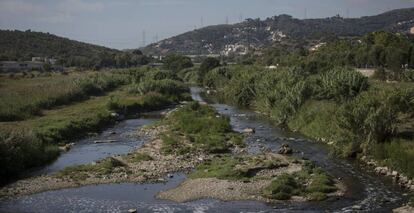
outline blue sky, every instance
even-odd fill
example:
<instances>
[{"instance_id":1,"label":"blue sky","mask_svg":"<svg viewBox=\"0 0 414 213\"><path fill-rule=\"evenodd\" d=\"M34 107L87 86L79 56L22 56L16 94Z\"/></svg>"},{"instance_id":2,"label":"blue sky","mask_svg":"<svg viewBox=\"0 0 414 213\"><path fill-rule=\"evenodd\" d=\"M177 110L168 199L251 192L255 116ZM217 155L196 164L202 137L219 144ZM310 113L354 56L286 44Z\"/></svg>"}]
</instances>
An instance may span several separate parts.
<instances>
[{"instance_id":1,"label":"blue sky","mask_svg":"<svg viewBox=\"0 0 414 213\"><path fill-rule=\"evenodd\" d=\"M146 44L153 42L158 34L158 39L162 39L188 31L200 26L202 18L204 26L225 23L228 16L229 23L238 22L241 16L245 18L264 18L285 13L298 18L305 18L305 12L308 18L327 17L339 14L345 17L348 10L350 18L376 14L389 10L399 8L414 7L414 0L99 0L0 0L0 28L39 31L48 32L73 39L119 49L140 47L143 42L143 31L145 31Z\"/></svg>"}]
</instances>

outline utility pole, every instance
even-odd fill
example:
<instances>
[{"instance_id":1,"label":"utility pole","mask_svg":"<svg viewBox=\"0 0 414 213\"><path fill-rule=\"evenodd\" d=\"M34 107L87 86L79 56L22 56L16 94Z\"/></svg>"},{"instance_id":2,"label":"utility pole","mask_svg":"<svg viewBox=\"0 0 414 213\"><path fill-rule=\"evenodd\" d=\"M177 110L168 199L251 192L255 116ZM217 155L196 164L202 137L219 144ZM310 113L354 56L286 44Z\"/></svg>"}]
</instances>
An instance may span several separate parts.
<instances>
[{"instance_id":1,"label":"utility pole","mask_svg":"<svg viewBox=\"0 0 414 213\"><path fill-rule=\"evenodd\" d=\"M204 24L204 22L203 15L200 20L201 22L201 27L199 28L203 28Z\"/></svg>"},{"instance_id":2,"label":"utility pole","mask_svg":"<svg viewBox=\"0 0 414 213\"><path fill-rule=\"evenodd\" d=\"M307 19L307 8L305 8L304 11L304 19Z\"/></svg>"},{"instance_id":3,"label":"utility pole","mask_svg":"<svg viewBox=\"0 0 414 213\"><path fill-rule=\"evenodd\" d=\"M239 22L243 22L243 14L241 12L239 15Z\"/></svg>"},{"instance_id":4,"label":"utility pole","mask_svg":"<svg viewBox=\"0 0 414 213\"><path fill-rule=\"evenodd\" d=\"M142 35L142 47L145 47L146 45L146 32L147 31L143 30Z\"/></svg>"},{"instance_id":5,"label":"utility pole","mask_svg":"<svg viewBox=\"0 0 414 213\"><path fill-rule=\"evenodd\" d=\"M229 23L229 18L230 17L226 16L226 20L225 24L228 25Z\"/></svg>"},{"instance_id":6,"label":"utility pole","mask_svg":"<svg viewBox=\"0 0 414 213\"><path fill-rule=\"evenodd\" d=\"M350 17L350 12L349 8L347 8L346 13L346 18L349 19Z\"/></svg>"}]
</instances>

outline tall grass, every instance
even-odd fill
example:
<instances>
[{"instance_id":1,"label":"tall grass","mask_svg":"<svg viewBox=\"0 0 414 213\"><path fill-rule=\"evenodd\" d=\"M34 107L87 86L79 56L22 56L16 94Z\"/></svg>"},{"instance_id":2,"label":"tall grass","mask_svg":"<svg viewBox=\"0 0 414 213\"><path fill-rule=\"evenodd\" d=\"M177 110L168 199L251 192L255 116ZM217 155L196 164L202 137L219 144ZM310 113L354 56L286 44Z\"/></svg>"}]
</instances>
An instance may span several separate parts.
<instances>
[{"instance_id":1,"label":"tall grass","mask_svg":"<svg viewBox=\"0 0 414 213\"><path fill-rule=\"evenodd\" d=\"M111 90L120 85L129 82L128 75L112 73L90 73L92 74L61 76L55 76L43 78L24 79L16 80L6 80L0 88L0 121L11 121L27 119L35 115L41 114L42 109L49 109L56 106L67 104L76 101L84 100L93 95L97 95L105 91Z\"/></svg>"}]
</instances>

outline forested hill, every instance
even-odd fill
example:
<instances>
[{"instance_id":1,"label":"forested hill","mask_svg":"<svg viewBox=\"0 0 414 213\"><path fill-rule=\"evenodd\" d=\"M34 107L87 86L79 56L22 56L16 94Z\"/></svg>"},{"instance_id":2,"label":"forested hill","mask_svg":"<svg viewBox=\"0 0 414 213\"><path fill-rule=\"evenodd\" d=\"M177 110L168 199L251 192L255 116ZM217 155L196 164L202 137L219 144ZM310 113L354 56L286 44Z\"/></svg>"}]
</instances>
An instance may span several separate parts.
<instances>
[{"instance_id":1,"label":"forested hill","mask_svg":"<svg viewBox=\"0 0 414 213\"><path fill-rule=\"evenodd\" d=\"M188 32L150 45L144 48L144 52L152 54L165 54L169 52L177 52L185 54L214 54L221 53L225 54L238 53L243 53L247 47L258 48L271 43L278 42L288 39L301 40L321 40L341 36L360 36L373 31L385 30L395 32L409 33L410 28L414 26L414 8L403 9L395 10L378 15L358 18L343 18L339 16L321 19L307 19L303 20L294 18L288 15L281 15L268 18L264 20L256 19L248 19L244 22L232 25L221 25L211 26Z\"/></svg>"},{"instance_id":2,"label":"forested hill","mask_svg":"<svg viewBox=\"0 0 414 213\"><path fill-rule=\"evenodd\" d=\"M123 52L118 50L72 40L47 33L29 31L7 30L0 30L0 61L9 60L21 60L19 61L29 60L33 57L46 57L58 59L59 63L66 66L75 66L88 68L111 67L124 67L138 64L145 63L145 57L141 55L143 53L135 54Z\"/></svg>"}]
</instances>

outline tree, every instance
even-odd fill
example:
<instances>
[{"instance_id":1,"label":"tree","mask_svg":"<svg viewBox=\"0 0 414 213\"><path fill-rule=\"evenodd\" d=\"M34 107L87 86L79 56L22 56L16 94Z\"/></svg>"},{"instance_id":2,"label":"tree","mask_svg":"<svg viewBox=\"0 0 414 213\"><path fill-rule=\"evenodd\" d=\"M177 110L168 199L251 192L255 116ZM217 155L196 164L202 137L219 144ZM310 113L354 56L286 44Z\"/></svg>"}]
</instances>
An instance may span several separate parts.
<instances>
[{"instance_id":1,"label":"tree","mask_svg":"<svg viewBox=\"0 0 414 213\"><path fill-rule=\"evenodd\" d=\"M218 59L210 57L208 57L201 63L200 70L199 68L201 78L203 78L204 77L206 73L215 68L220 66L220 61Z\"/></svg>"},{"instance_id":2,"label":"tree","mask_svg":"<svg viewBox=\"0 0 414 213\"><path fill-rule=\"evenodd\" d=\"M167 56L166 57L164 60L164 66L162 66L166 69L168 69L176 72L181 70L187 68L193 67L193 64L190 58L188 57L176 54L171 54Z\"/></svg>"}]
</instances>

